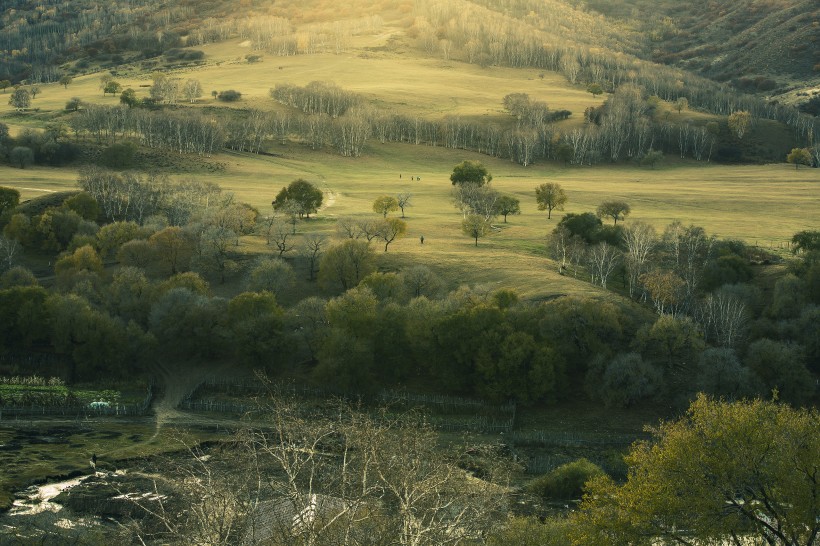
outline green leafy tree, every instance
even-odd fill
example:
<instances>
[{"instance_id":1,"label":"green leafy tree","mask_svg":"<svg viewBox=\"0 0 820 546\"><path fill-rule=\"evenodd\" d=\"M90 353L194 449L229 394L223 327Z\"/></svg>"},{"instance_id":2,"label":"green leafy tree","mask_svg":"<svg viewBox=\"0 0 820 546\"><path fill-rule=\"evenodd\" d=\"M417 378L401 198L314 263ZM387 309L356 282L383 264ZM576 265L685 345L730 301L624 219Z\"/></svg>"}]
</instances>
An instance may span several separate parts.
<instances>
[{"instance_id":1,"label":"green leafy tree","mask_svg":"<svg viewBox=\"0 0 820 546\"><path fill-rule=\"evenodd\" d=\"M407 227L406 222L398 218L384 219L378 229L378 235L385 243L384 251L387 252L389 244L401 237L406 233Z\"/></svg>"},{"instance_id":2,"label":"green leafy tree","mask_svg":"<svg viewBox=\"0 0 820 546\"><path fill-rule=\"evenodd\" d=\"M273 367L276 372L290 348L290 342L284 331L284 311L276 302L276 298L271 292L262 292L247 292L237 295L228 303L228 321L231 334L231 341L237 356L243 360L253 364Z\"/></svg>"},{"instance_id":3,"label":"green leafy tree","mask_svg":"<svg viewBox=\"0 0 820 546\"><path fill-rule=\"evenodd\" d=\"M304 179L296 179L278 193L272 204L275 210L288 210L288 207L295 205L299 218L309 218L311 213L316 213L321 206L323 199L323 192L312 184Z\"/></svg>"},{"instance_id":4,"label":"green leafy tree","mask_svg":"<svg viewBox=\"0 0 820 546\"><path fill-rule=\"evenodd\" d=\"M490 231L490 222L483 216L475 214L469 214L462 222L462 232L469 237L474 238L476 248L478 245L478 239L487 235Z\"/></svg>"},{"instance_id":5,"label":"green leafy tree","mask_svg":"<svg viewBox=\"0 0 820 546\"><path fill-rule=\"evenodd\" d=\"M605 472L598 466L585 458L582 458L559 466L548 473L531 481L526 487L527 492L550 501L563 501L581 499L585 483L592 479L605 476Z\"/></svg>"},{"instance_id":6,"label":"green leafy tree","mask_svg":"<svg viewBox=\"0 0 820 546\"><path fill-rule=\"evenodd\" d=\"M602 94L603 93L603 89L601 85L597 83L592 83L587 86L587 92L591 93L592 95L596 97Z\"/></svg>"},{"instance_id":7,"label":"green leafy tree","mask_svg":"<svg viewBox=\"0 0 820 546\"><path fill-rule=\"evenodd\" d=\"M163 351L175 355L194 355L213 358L224 354L231 345L231 333L228 321L228 302L220 298L210 298L192 292L186 288L173 288L159 297L152 307L149 317L149 329L156 337Z\"/></svg>"},{"instance_id":8,"label":"green leafy tree","mask_svg":"<svg viewBox=\"0 0 820 546\"><path fill-rule=\"evenodd\" d=\"M504 216L504 223L507 223L507 216L520 214L520 200L514 197L506 195L502 195L496 200L494 213Z\"/></svg>"},{"instance_id":9,"label":"green leafy tree","mask_svg":"<svg viewBox=\"0 0 820 546\"><path fill-rule=\"evenodd\" d=\"M73 254L64 256L57 261L54 268L58 286L69 288L74 285L80 280L87 279L92 280L99 277L103 272L103 263L93 246L87 245L76 249Z\"/></svg>"},{"instance_id":10,"label":"green leafy tree","mask_svg":"<svg viewBox=\"0 0 820 546\"><path fill-rule=\"evenodd\" d=\"M474 184L482 186L492 181L492 176L480 162L467 160L455 166L451 175L450 179L453 185L468 184Z\"/></svg>"},{"instance_id":11,"label":"green leafy tree","mask_svg":"<svg viewBox=\"0 0 820 546\"><path fill-rule=\"evenodd\" d=\"M820 231L815 231L805 230L794 234L791 240L793 253L798 254L804 252L816 251L820 250Z\"/></svg>"},{"instance_id":12,"label":"green leafy tree","mask_svg":"<svg viewBox=\"0 0 820 546\"><path fill-rule=\"evenodd\" d=\"M664 158L663 152L659 150L649 150L640 160L640 164L643 166L649 166L654 169L657 164Z\"/></svg>"},{"instance_id":13,"label":"green leafy tree","mask_svg":"<svg viewBox=\"0 0 820 546\"><path fill-rule=\"evenodd\" d=\"M122 86L118 82L111 80L113 81L108 81L103 89L104 95L111 94L112 96L122 92Z\"/></svg>"},{"instance_id":14,"label":"green leafy tree","mask_svg":"<svg viewBox=\"0 0 820 546\"><path fill-rule=\"evenodd\" d=\"M58 81L58 83L62 85L67 89L67 86L71 84L73 82L73 78L72 77L67 75L62 75Z\"/></svg>"},{"instance_id":15,"label":"green leafy tree","mask_svg":"<svg viewBox=\"0 0 820 546\"><path fill-rule=\"evenodd\" d=\"M548 219L551 219L551 214L552 210L562 210L568 199L566 193L558 183L544 183L535 188L536 200L538 206L538 210L548 210Z\"/></svg>"},{"instance_id":16,"label":"green leafy tree","mask_svg":"<svg viewBox=\"0 0 820 546\"><path fill-rule=\"evenodd\" d=\"M85 192L81 192L70 197L64 201L63 206L68 209L73 211L80 215L84 220L91 221L96 221L98 218L101 210L97 201L89 194Z\"/></svg>"},{"instance_id":17,"label":"green leafy tree","mask_svg":"<svg viewBox=\"0 0 820 546\"><path fill-rule=\"evenodd\" d=\"M717 348L711 347L704 350L701 354L698 361L697 378L695 384L698 391L728 400L735 400L755 395L760 392L758 378L746 367L741 364L733 349L723 347Z\"/></svg>"},{"instance_id":18,"label":"green leafy tree","mask_svg":"<svg viewBox=\"0 0 820 546\"><path fill-rule=\"evenodd\" d=\"M749 368L754 371L762 381L766 392L776 391L783 400L798 405L806 403L816 391L815 382L805 363L805 349L797 344L780 342L767 339L759 339L749 345L744 361Z\"/></svg>"},{"instance_id":19,"label":"green leafy tree","mask_svg":"<svg viewBox=\"0 0 820 546\"><path fill-rule=\"evenodd\" d=\"M132 108L135 106L139 105L140 101L135 92L132 88L128 88L123 90L120 96L120 103Z\"/></svg>"},{"instance_id":20,"label":"green leafy tree","mask_svg":"<svg viewBox=\"0 0 820 546\"><path fill-rule=\"evenodd\" d=\"M21 169L25 169L25 167L31 165L34 161L34 152L30 147L22 146L16 146L9 152L9 158L12 164L16 165Z\"/></svg>"},{"instance_id":21,"label":"green leafy tree","mask_svg":"<svg viewBox=\"0 0 820 546\"><path fill-rule=\"evenodd\" d=\"M654 431L652 440L635 444L626 459L629 469L627 482L620 486L605 476L587 483L585 496L579 510L571 516L573 545L619 546L626 544L730 544L758 543L774 546L806 546L815 544L819 533L817 472L820 467L820 416L815 409L796 409L773 402L758 400L730 403L701 395L691 405L685 416L678 420L661 424Z\"/></svg>"},{"instance_id":22,"label":"green leafy tree","mask_svg":"<svg viewBox=\"0 0 820 546\"><path fill-rule=\"evenodd\" d=\"M747 132L751 124L752 119L751 114L747 111L736 111L728 116L728 125L730 130L738 139L742 139Z\"/></svg>"},{"instance_id":23,"label":"green leafy tree","mask_svg":"<svg viewBox=\"0 0 820 546\"><path fill-rule=\"evenodd\" d=\"M31 271L21 266L12 266L0 275L0 290L4 290L15 287L39 286L37 279ZM0 246L2 248L3 238L0 235Z\"/></svg>"},{"instance_id":24,"label":"green leafy tree","mask_svg":"<svg viewBox=\"0 0 820 546\"><path fill-rule=\"evenodd\" d=\"M375 199L372 208L374 212L381 214L385 219L389 212L395 211L399 209L399 203L396 198L388 195L384 195Z\"/></svg>"},{"instance_id":25,"label":"green leafy tree","mask_svg":"<svg viewBox=\"0 0 820 546\"><path fill-rule=\"evenodd\" d=\"M20 195L19 191L17 189L0 186L0 215L7 211L13 210L19 203Z\"/></svg>"},{"instance_id":26,"label":"green leafy tree","mask_svg":"<svg viewBox=\"0 0 820 546\"><path fill-rule=\"evenodd\" d=\"M342 289L346 290L355 286L365 277L375 270L375 257L372 249L367 242L355 239L348 239L340 244L328 249L321 258L319 270L319 278L325 285L338 283Z\"/></svg>"},{"instance_id":27,"label":"green leafy tree","mask_svg":"<svg viewBox=\"0 0 820 546\"><path fill-rule=\"evenodd\" d=\"M596 213L599 218L609 217L614 220L614 225L617 225L618 219L623 220L631 211L629 204L624 201L608 201L603 203L597 208Z\"/></svg>"},{"instance_id":28,"label":"green leafy tree","mask_svg":"<svg viewBox=\"0 0 820 546\"><path fill-rule=\"evenodd\" d=\"M295 276L292 267L286 262L279 258L260 257L254 264L252 268L249 272L246 284L248 290L259 292L266 291L280 297L287 293L293 286L295 282Z\"/></svg>"},{"instance_id":29,"label":"green leafy tree","mask_svg":"<svg viewBox=\"0 0 820 546\"><path fill-rule=\"evenodd\" d=\"M134 239L144 239L147 235L144 229L135 222L128 221L126 222L112 222L101 227L97 234L97 241L96 245L102 258L107 258L117 253L122 245Z\"/></svg>"},{"instance_id":30,"label":"green leafy tree","mask_svg":"<svg viewBox=\"0 0 820 546\"><path fill-rule=\"evenodd\" d=\"M14 90L10 96L8 104L14 107L17 111L21 111L26 109L30 107L31 101L31 96L28 90L21 88L19 88Z\"/></svg>"},{"instance_id":31,"label":"green leafy tree","mask_svg":"<svg viewBox=\"0 0 820 546\"><path fill-rule=\"evenodd\" d=\"M74 112L79 111L82 106L82 100L78 97L73 97L68 101L66 103L65 108L67 111Z\"/></svg>"},{"instance_id":32,"label":"green leafy tree","mask_svg":"<svg viewBox=\"0 0 820 546\"><path fill-rule=\"evenodd\" d=\"M804 148L793 148L787 156L786 161L789 163L794 164L796 171L801 165L812 166L812 156L809 150Z\"/></svg>"},{"instance_id":33,"label":"green leafy tree","mask_svg":"<svg viewBox=\"0 0 820 546\"><path fill-rule=\"evenodd\" d=\"M547 345L537 343L531 335L524 332L513 332L506 336L497 347L497 355L483 350L476 357L477 390L482 396L497 402L513 400L527 404L554 399L559 376L565 365L563 360L555 350Z\"/></svg>"},{"instance_id":34,"label":"green leafy tree","mask_svg":"<svg viewBox=\"0 0 820 546\"><path fill-rule=\"evenodd\" d=\"M168 274L173 275L188 268L195 251L195 244L190 233L177 226L169 226L153 234L148 238L148 242L158 262L167 267Z\"/></svg>"},{"instance_id":35,"label":"green leafy tree","mask_svg":"<svg viewBox=\"0 0 820 546\"><path fill-rule=\"evenodd\" d=\"M591 365L586 379L587 389L593 397L600 399L609 407L629 407L639 402L650 398L660 392L662 385L662 373L652 364L643 360L640 354L635 353L617 354L612 360L608 361L602 357L595 359Z\"/></svg>"},{"instance_id":36,"label":"green leafy tree","mask_svg":"<svg viewBox=\"0 0 820 546\"><path fill-rule=\"evenodd\" d=\"M0 90L1 88L3 92L5 95L6 90L11 86L11 81L7 79L3 79L5 80L0 80Z\"/></svg>"}]
</instances>

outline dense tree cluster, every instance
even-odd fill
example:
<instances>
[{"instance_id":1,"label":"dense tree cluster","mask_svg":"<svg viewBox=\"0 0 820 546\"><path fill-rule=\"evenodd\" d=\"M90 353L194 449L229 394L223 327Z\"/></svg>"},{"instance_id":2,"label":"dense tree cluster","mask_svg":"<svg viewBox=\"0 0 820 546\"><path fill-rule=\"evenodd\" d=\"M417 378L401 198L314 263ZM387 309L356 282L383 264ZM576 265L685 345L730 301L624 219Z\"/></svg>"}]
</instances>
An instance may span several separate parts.
<instances>
[{"instance_id":1,"label":"dense tree cluster","mask_svg":"<svg viewBox=\"0 0 820 546\"><path fill-rule=\"evenodd\" d=\"M50 125L43 131L24 129L15 137L10 136L8 128L5 124L0 123L0 162L7 162L13 166L23 168L32 164L47 165L62 165L75 159L79 154L78 146L67 139L66 128L61 125Z\"/></svg>"},{"instance_id":2,"label":"dense tree cluster","mask_svg":"<svg viewBox=\"0 0 820 546\"><path fill-rule=\"evenodd\" d=\"M816 390L810 371L818 372L818 355L813 331L800 330L818 311L816 250L804 251L802 260L793 263L794 273L778 280L771 298L764 298L759 288L752 283L755 252L739 241L721 241L707 235L702 228L673 223L659 236L652 227L637 221L623 226L605 226L593 213L567 214L550 236L550 248L561 270L586 271L591 281L605 287L608 281L620 283L634 299L652 304L659 316L655 323L639 329L629 351L590 360L587 382L588 394L609 404L626 405L658 395L687 399L698 390L732 399L778 390L784 399L798 404L809 400ZM795 251L817 248L811 231L795 235Z\"/></svg>"}]
</instances>

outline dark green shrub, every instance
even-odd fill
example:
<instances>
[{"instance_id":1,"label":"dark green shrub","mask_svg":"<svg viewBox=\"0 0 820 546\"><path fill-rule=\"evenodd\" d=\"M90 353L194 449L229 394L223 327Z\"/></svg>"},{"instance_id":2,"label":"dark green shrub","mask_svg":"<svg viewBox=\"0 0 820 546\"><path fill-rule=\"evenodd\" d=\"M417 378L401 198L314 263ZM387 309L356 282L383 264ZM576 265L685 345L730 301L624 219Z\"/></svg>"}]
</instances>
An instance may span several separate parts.
<instances>
[{"instance_id":1,"label":"dark green shrub","mask_svg":"<svg viewBox=\"0 0 820 546\"><path fill-rule=\"evenodd\" d=\"M100 163L107 167L117 169L124 169L132 166L136 150L136 146L130 143L118 143L110 146L103 151L100 158Z\"/></svg>"},{"instance_id":2,"label":"dark green shrub","mask_svg":"<svg viewBox=\"0 0 820 546\"><path fill-rule=\"evenodd\" d=\"M604 474L604 470L584 457L573 462L562 465L548 473L531 481L525 488L531 494L550 500L569 500L581 498L584 484L591 479Z\"/></svg>"},{"instance_id":3,"label":"dark green shrub","mask_svg":"<svg viewBox=\"0 0 820 546\"><path fill-rule=\"evenodd\" d=\"M222 101L227 102L234 102L240 100L242 95L240 92L233 90L226 90L228 91L223 91L219 93L217 98Z\"/></svg>"}]
</instances>

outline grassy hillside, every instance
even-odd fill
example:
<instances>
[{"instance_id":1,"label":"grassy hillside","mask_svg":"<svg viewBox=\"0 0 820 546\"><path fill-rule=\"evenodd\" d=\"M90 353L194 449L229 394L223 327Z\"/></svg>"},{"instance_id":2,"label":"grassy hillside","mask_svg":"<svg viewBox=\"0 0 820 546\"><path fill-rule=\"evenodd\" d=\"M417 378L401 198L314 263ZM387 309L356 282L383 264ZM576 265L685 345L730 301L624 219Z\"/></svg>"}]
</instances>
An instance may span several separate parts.
<instances>
[{"instance_id":1,"label":"grassy hillside","mask_svg":"<svg viewBox=\"0 0 820 546\"><path fill-rule=\"evenodd\" d=\"M816 2L809 0L701 0L683 3L674 1L626 0L617 1L589 0L585 4L597 12L630 26L647 38L646 51L652 60L682 67L721 81L728 81L742 91L778 94L797 88L804 91L814 89L820 84L820 11Z\"/></svg>"}]
</instances>

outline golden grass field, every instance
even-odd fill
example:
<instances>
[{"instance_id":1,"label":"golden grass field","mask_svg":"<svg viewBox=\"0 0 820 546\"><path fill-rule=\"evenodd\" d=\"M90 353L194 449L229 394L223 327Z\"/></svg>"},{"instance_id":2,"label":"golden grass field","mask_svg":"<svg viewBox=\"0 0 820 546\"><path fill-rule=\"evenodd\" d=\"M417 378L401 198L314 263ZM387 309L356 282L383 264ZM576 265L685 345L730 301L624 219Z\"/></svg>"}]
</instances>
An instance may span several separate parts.
<instances>
[{"instance_id":1,"label":"golden grass field","mask_svg":"<svg viewBox=\"0 0 820 546\"><path fill-rule=\"evenodd\" d=\"M412 207L407 210L408 235L390 246L381 267L394 270L409 264L425 263L445 274L452 282L491 283L516 289L525 297L540 298L565 293L601 293L589 284L558 275L546 256L545 239L563 214L555 210L551 222L535 206L534 187L544 182L560 182L570 198L565 212L593 211L603 201L617 198L630 202L633 212L626 222L640 220L653 224L660 231L674 220L703 226L709 233L777 249L798 230L817 229L820 215L820 178L816 169L796 169L783 163L763 166L723 166L666 158L656 170L621 164L580 168L545 163L527 167L468 152L421 146L379 143L371 139L361 158L345 158L300 146L272 144L269 151L277 157L224 153L205 161L225 165L216 173L204 170L192 175L213 180L266 214L279 188L302 176L326 190L327 207L314 220L300 224L299 231L333 231L333 218L374 214L370 206L377 195L413 192ZM265 56L261 63L249 64L242 59L250 50L238 41L204 46L208 62L201 67L173 73L176 77L200 79L206 94L197 104L214 104L209 90L235 89L243 93L243 100L226 108L279 108L267 94L278 81L302 85L315 80L332 81L346 89L363 94L382 108L434 118L450 114L468 117L503 116L501 101L507 93L524 92L556 109L569 108L578 124L583 108L602 103L579 86L570 86L560 75L524 69L484 68L452 61L398 54L388 46L392 31L358 38L357 49L342 55L325 54L279 58ZM461 217L449 201L451 167L465 159L479 160L489 167L495 188L520 198L523 214L495 223L501 230L480 241L478 248L460 230ZM68 88L46 84L32 105L40 111L19 116L0 98L0 119L15 131L26 125L40 126L61 113L66 101L75 96L85 101L115 105L119 97L102 97L98 73L76 78ZM0 167L0 183L20 189L24 199L75 186L76 169ZM116 79L146 97L151 75L132 70L133 76ZM246 251L267 251L259 241L247 240Z\"/></svg>"}]
</instances>

